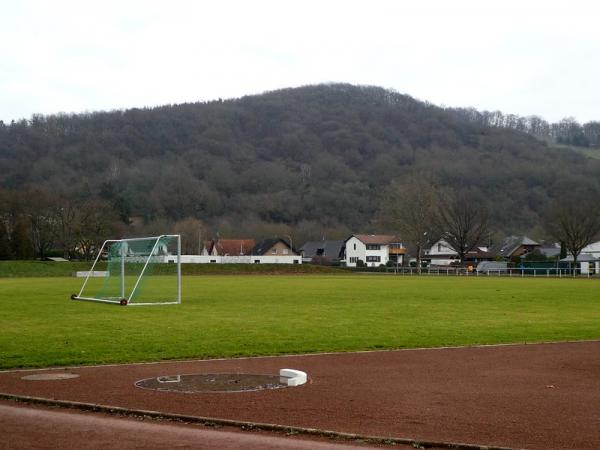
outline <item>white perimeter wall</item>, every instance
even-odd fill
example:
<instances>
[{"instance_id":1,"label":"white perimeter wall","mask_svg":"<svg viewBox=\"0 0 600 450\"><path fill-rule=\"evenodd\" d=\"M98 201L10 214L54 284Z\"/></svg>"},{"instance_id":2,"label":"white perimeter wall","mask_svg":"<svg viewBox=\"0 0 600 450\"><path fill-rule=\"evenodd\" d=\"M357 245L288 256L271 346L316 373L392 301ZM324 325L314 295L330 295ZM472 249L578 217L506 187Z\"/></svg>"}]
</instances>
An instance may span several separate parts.
<instances>
[{"instance_id":1,"label":"white perimeter wall","mask_svg":"<svg viewBox=\"0 0 600 450\"><path fill-rule=\"evenodd\" d=\"M181 263L215 263L219 264L236 263L242 263L251 264L255 263L266 264L302 264L302 257L299 255L280 255L274 256L270 255L258 256L222 256L200 255L181 255ZM164 262L176 262L176 256L166 256Z\"/></svg>"}]
</instances>

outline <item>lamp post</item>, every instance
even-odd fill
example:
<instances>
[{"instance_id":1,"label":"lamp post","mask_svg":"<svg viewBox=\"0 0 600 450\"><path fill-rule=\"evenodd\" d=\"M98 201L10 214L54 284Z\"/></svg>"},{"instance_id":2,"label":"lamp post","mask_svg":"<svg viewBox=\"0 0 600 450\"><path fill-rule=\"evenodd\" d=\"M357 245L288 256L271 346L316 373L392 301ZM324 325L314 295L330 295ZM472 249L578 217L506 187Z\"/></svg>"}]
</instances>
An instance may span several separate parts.
<instances>
[{"instance_id":1,"label":"lamp post","mask_svg":"<svg viewBox=\"0 0 600 450\"><path fill-rule=\"evenodd\" d=\"M293 252L293 244L292 239L290 235L283 235L283 236L288 238L289 239L289 243L291 251Z\"/></svg>"}]
</instances>

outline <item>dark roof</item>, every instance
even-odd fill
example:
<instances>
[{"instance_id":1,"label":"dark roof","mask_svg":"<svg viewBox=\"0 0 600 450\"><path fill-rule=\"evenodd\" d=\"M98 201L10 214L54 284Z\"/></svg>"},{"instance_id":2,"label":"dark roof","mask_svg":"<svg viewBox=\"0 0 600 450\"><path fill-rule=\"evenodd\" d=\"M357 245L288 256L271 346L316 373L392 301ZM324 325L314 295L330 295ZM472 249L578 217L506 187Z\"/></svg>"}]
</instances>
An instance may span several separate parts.
<instances>
[{"instance_id":1,"label":"dark roof","mask_svg":"<svg viewBox=\"0 0 600 450\"><path fill-rule=\"evenodd\" d=\"M598 258L590 254L584 253L579 254L577 260L579 262L593 262L598 261ZM560 260L562 262L573 262L574 258L572 254L569 254L567 257Z\"/></svg>"},{"instance_id":2,"label":"dark roof","mask_svg":"<svg viewBox=\"0 0 600 450\"><path fill-rule=\"evenodd\" d=\"M290 247L289 243L283 239L279 238L272 238L266 239L258 242L252 250L252 254L258 256L263 255L275 245L279 242L283 243L295 253L294 249Z\"/></svg>"},{"instance_id":3,"label":"dark roof","mask_svg":"<svg viewBox=\"0 0 600 450\"><path fill-rule=\"evenodd\" d=\"M539 252L543 255L547 257L554 257L559 256L561 251L560 246L543 246L538 249Z\"/></svg>"},{"instance_id":4,"label":"dark roof","mask_svg":"<svg viewBox=\"0 0 600 450\"><path fill-rule=\"evenodd\" d=\"M470 251L465 254L465 260L471 260L478 259L476 260L489 259L493 259L494 255L494 254L488 251L482 251L478 249L477 249Z\"/></svg>"},{"instance_id":5,"label":"dark roof","mask_svg":"<svg viewBox=\"0 0 600 450\"><path fill-rule=\"evenodd\" d=\"M304 244L300 249L304 257L308 257L321 256L334 259L339 257L344 245L344 240L323 240L321 241L309 241Z\"/></svg>"},{"instance_id":6,"label":"dark roof","mask_svg":"<svg viewBox=\"0 0 600 450\"><path fill-rule=\"evenodd\" d=\"M510 257L519 247L524 246L541 246L538 242L532 240L526 236L509 236L499 243L495 245L490 249L490 253L497 256L506 257Z\"/></svg>"}]
</instances>

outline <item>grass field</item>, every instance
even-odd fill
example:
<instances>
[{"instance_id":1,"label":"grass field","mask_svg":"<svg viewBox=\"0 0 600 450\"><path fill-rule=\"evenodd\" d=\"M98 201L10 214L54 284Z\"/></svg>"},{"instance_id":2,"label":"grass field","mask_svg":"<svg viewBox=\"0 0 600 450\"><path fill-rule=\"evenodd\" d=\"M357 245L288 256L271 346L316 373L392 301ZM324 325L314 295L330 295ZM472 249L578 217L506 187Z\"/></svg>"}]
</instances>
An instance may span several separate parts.
<instances>
[{"instance_id":1,"label":"grass field","mask_svg":"<svg viewBox=\"0 0 600 450\"><path fill-rule=\"evenodd\" d=\"M526 279L441 277L400 277L380 275L324 275L190 276L183 278L183 304L173 306L127 307L72 301L68 297L80 287L81 280L72 278L0 278L0 368L124 362L197 357L201 358L275 354L517 342L592 339L600 339L600 285L598 281L585 279Z\"/></svg>"},{"instance_id":2,"label":"grass field","mask_svg":"<svg viewBox=\"0 0 600 450\"><path fill-rule=\"evenodd\" d=\"M182 275L200 275L219 274L223 275L261 274L269 273L276 274L343 274L347 272L339 268L324 266L305 264L292 265L288 264L182 264ZM74 271L88 271L93 263L88 261L76 262L62 262L19 260L0 261L0 278L7 277L11 278L22 277L69 277ZM95 270L106 270L106 262L99 262Z\"/></svg>"}]
</instances>

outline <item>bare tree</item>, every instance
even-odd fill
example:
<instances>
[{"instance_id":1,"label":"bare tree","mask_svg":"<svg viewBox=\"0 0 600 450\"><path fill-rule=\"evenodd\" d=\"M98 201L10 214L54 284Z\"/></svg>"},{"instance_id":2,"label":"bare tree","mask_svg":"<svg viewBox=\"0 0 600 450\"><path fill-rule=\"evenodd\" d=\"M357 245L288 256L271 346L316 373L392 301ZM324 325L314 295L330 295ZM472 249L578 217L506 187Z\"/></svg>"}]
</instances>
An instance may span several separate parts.
<instances>
[{"instance_id":1,"label":"bare tree","mask_svg":"<svg viewBox=\"0 0 600 450\"><path fill-rule=\"evenodd\" d=\"M178 221L174 224L172 228L174 232L181 235L182 249L183 254L187 254L191 255L196 254L200 254L202 250L203 239L207 239L208 237L205 232L206 227L202 221L193 217L189 217Z\"/></svg>"},{"instance_id":2,"label":"bare tree","mask_svg":"<svg viewBox=\"0 0 600 450\"><path fill-rule=\"evenodd\" d=\"M436 226L440 235L459 256L461 264L463 265L466 253L474 249L488 233L488 228L489 214L487 209L480 198L465 191L451 191L442 196L442 200L436 216Z\"/></svg>"},{"instance_id":3,"label":"bare tree","mask_svg":"<svg viewBox=\"0 0 600 450\"><path fill-rule=\"evenodd\" d=\"M73 253L77 245L77 237L76 233L77 225L77 216L79 212L78 207L75 202L65 197L60 197L56 202L54 209L54 215L56 222L56 239L63 251L63 257L68 260Z\"/></svg>"},{"instance_id":4,"label":"bare tree","mask_svg":"<svg viewBox=\"0 0 600 450\"><path fill-rule=\"evenodd\" d=\"M102 244L106 239L113 238L119 227L125 226L120 222L117 214L106 201L98 199L90 199L79 204L77 213L74 217L75 223L75 233L78 250L83 256L87 260L91 259L94 253L97 252Z\"/></svg>"},{"instance_id":5,"label":"bare tree","mask_svg":"<svg viewBox=\"0 0 600 450\"><path fill-rule=\"evenodd\" d=\"M31 241L34 248L34 252L38 255L40 259L44 259L47 252L52 249L56 233L56 220L53 207L53 200L50 195L40 190L31 189L21 194L24 207L24 213L30 222Z\"/></svg>"},{"instance_id":6,"label":"bare tree","mask_svg":"<svg viewBox=\"0 0 600 450\"><path fill-rule=\"evenodd\" d=\"M417 271L421 271L421 253L431 237L437 202L437 195L430 182L420 177L415 177L406 180L401 184L392 184L388 190L382 208L383 222L398 235L398 237L406 242L415 246Z\"/></svg>"},{"instance_id":7,"label":"bare tree","mask_svg":"<svg viewBox=\"0 0 600 450\"><path fill-rule=\"evenodd\" d=\"M573 257L573 268L576 268L578 258L583 248L592 243L600 232L600 209L595 201L582 198L563 198L552 205L546 213L546 226L549 232L554 238L563 243L566 249Z\"/></svg>"}]
</instances>

